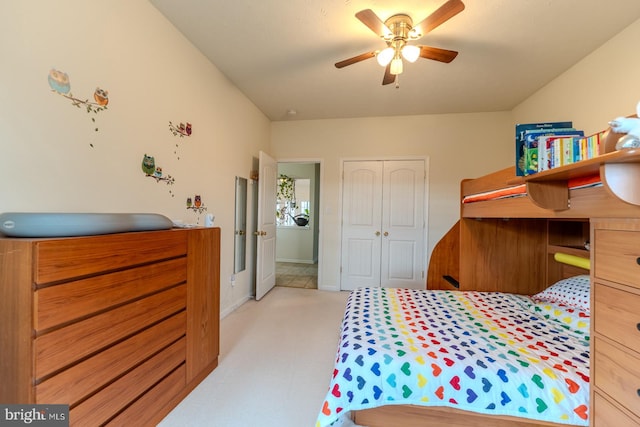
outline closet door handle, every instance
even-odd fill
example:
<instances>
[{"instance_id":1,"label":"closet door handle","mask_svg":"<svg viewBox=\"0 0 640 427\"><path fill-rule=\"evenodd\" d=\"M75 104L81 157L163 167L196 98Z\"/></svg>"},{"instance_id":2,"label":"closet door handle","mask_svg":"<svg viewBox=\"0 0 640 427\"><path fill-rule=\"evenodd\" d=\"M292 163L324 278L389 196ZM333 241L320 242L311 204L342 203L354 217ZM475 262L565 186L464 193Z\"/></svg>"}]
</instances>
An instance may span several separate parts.
<instances>
[{"instance_id":1,"label":"closet door handle","mask_svg":"<svg viewBox=\"0 0 640 427\"><path fill-rule=\"evenodd\" d=\"M385 237L389 235L389 233L385 231L383 234Z\"/></svg>"},{"instance_id":2,"label":"closet door handle","mask_svg":"<svg viewBox=\"0 0 640 427\"><path fill-rule=\"evenodd\" d=\"M380 234L380 231L376 231L375 234L376 236L380 236L381 232Z\"/></svg>"}]
</instances>

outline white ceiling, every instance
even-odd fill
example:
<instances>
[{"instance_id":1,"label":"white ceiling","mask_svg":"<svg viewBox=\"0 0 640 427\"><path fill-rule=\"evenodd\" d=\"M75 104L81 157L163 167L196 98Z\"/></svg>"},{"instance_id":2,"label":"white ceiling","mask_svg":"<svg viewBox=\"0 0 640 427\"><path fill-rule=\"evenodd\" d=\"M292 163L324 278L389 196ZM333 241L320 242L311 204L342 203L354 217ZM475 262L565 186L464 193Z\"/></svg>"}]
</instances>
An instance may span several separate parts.
<instances>
[{"instance_id":1,"label":"white ceiling","mask_svg":"<svg viewBox=\"0 0 640 427\"><path fill-rule=\"evenodd\" d=\"M407 13L417 23L443 4L445 0L171 0L149 0L171 22L272 121L288 120L500 111L511 109L640 17L640 0L463 0L466 9L420 39L415 43L459 51L458 57L448 64L420 58L415 64L405 64L405 72L399 76L399 85L380 85L385 71L374 58L340 69L334 67L334 62L386 47L385 43L353 15L360 10L372 9L382 21L397 13ZM294 109L298 114L287 114Z\"/></svg>"}]
</instances>

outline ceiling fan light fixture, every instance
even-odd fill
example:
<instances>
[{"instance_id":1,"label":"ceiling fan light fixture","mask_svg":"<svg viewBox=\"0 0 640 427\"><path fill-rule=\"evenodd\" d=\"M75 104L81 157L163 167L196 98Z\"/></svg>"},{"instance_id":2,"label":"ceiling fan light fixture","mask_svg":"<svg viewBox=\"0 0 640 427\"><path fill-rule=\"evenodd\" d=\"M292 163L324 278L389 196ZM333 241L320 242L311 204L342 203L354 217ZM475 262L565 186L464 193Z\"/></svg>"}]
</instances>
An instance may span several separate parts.
<instances>
[{"instance_id":1,"label":"ceiling fan light fixture","mask_svg":"<svg viewBox=\"0 0 640 427\"><path fill-rule=\"evenodd\" d=\"M419 58L420 54L420 49L418 46L412 45L406 45L402 48L401 52L403 57L408 61L412 63L416 61Z\"/></svg>"},{"instance_id":2,"label":"ceiling fan light fixture","mask_svg":"<svg viewBox=\"0 0 640 427\"><path fill-rule=\"evenodd\" d=\"M396 75L401 74L403 71L403 63L401 58L397 57L391 61L390 72L391 74Z\"/></svg>"},{"instance_id":3,"label":"ceiling fan light fixture","mask_svg":"<svg viewBox=\"0 0 640 427\"><path fill-rule=\"evenodd\" d=\"M386 67L392 60L394 56L395 52L393 48L389 47L388 47L377 53L376 57L377 61L381 66Z\"/></svg>"},{"instance_id":4,"label":"ceiling fan light fixture","mask_svg":"<svg viewBox=\"0 0 640 427\"><path fill-rule=\"evenodd\" d=\"M370 51L335 63L335 68L342 68L366 60L375 56L379 64L385 68L382 85L387 85L397 81L397 76L403 72L403 60L413 62L421 58L447 63L451 62L459 53L455 51L428 46L418 46L406 45L410 41L415 40L438 27L465 9L465 5L462 0L444 0L445 3L417 24L413 25L413 19L405 13L399 13L391 16L383 21L370 9L365 9L356 13L356 18L371 30L386 43L387 47L382 50Z\"/></svg>"}]
</instances>

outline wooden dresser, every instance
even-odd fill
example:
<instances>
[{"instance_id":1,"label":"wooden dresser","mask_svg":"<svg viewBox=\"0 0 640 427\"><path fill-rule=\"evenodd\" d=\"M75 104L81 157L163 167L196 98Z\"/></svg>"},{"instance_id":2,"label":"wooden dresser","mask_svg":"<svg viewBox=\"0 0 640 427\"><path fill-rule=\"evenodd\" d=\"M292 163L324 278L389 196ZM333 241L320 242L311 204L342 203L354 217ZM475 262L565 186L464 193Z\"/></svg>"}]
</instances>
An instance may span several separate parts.
<instances>
[{"instance_id":1,"label":"wooden dresser","mask_svg":"<svg viewBox=\"0 0 640 427\"><path fill-rule=\"evenodd\" d=\"M0 403L69 403L71 425L155 425L210 372L217 366L219 349L220 228L199 228L145 232L138 232L71 238L29 239L0 239Z\"/></svg>"},{"instance_id":2,"label":"wooden dresser","mask_svg":"<svg viewBox=\"0 0 640 427\"><path fill-rule=\"evenodd\" d=\"M592 329L591 374L592 386L591 399L592 425L599 427L605 426L622 427L640 425L640 219L592 219L591 227L594 246L592 252Z\"/></svg>"}]
</instances>

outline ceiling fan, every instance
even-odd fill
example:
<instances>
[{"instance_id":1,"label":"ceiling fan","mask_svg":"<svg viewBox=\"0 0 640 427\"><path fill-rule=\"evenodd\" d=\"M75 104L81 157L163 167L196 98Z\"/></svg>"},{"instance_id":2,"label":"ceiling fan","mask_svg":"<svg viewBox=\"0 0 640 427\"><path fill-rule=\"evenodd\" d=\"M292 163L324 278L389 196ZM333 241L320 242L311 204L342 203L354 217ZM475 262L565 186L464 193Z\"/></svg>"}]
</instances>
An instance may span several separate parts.
<instances>
[{"instance_id":1,"label":"ceiling fan","mask_svg":"<svg viewBox=\"0 0 640 427\"><path fill-rule=\"evenodd\" d=\"M417 40L462 11L465 7L461 0L449 0L423 20L414 26L411 17L405 14L395 14L383 22L371 9L365 9L355 14L358 19L386 42L388 48L369 52L335 63L336 68L342 68L376 56L380 65L386 67L382 83L384 85L392 83L396 80L397 75L403 72L403 58L410 62L415 62L419 57L449 63L457 56L458 52L429 46L410 45L408 41Z\"/></svg>"}]
</instances>

